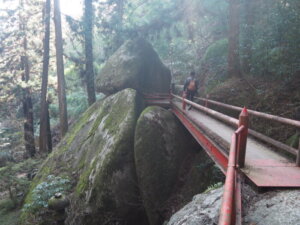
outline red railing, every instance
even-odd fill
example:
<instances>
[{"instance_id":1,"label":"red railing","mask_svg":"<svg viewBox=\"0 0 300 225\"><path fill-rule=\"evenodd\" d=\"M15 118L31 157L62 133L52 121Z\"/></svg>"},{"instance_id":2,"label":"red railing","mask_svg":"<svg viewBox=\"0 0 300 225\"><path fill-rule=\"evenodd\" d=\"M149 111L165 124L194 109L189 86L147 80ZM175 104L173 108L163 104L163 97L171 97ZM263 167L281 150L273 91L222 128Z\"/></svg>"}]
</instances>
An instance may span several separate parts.
<instances>
[{"instance_id":1,"label":"red railing","mask_svg":"<svg viewBox=\"0 0 300 225\"><path fill-rule=\"evenodd\" d=\"M144 98L146 102L146 103L151 104L163 105L166 104L170 104L171 102L171 97L170 93L144 93L143 96L144 94ZM168 101L166 103L163 101L166 100Z\"/></svg>"},{"instance_id":2,"label":"red railing","mask_svg":"<svg viewBox=\"0 0 300 225\"><path fill-rule=\"evenodd\" d=\"M240 191L241 186L238 179L238 170L237 172L238 164L238 159L241 148L243 148L243 139L247 137L244 136L248 128L243 125L241 125L232 136L229 156L225 182L222 203L220 211L219 225L240 225L241 223L241 189Z\"/></svg>"},{"instance_id":3,"label":"red railing","mask_svg":"<svg viewBox=\"0 0 300 225\"><path fill-rule=\"evenodd\" d=\"M298 149L289 146L285 144L275 140L265 135L253 130L249 129L249 134L256 138L261 140L275 147L283 150L295 156L296 156L296 165L300 167L300 138L299 140L299 144ZM248 110L249 114L254 116L272 121L275 121L286 125L296 127L298 130L300 127L300 121L290 119L265 113L260 112L253 110ZM230 105L215 101L211 100L207 98L200 98L196 97L196 99L198 99L203 102L207 108L209 103L210 104L224 108L236 111L240 111L243 109L242 108L235 106Z\"/></svg>"},{"instance_id":4,"label":"red railing","mask_svg":"<svg viewBox=\"0 0 300 225\"><path fill-rule=\"evenodd\" d=\"M297 165L300 165L300 147L298 151L291 147L287 147L283 144L252 130L248 129L248 124L249 118L247 109L228 105L205 99L205 106L200 105L186 99L185 96L182 97L172 94L170 95L157 96L151 95L146 99L155 99L159 100L168 98L168 99L172 105L172 98L182 101L181 111L183 111L182 119L189 114L185 110L187 104L191 105L192 107L233 126L239 128L232 135L228 159L224 165L227 165L227 167L224 166L226 173L226 178L224 186L224 190L221 209L220 210L219 225L241 225L242 221L241 216L242 205L241 200L241 175L238 169L244 167L246 151L247 139L248 133L260 139L272 144L277 147L281 147L291 153L297 156ZM238 120L208 108L208 103L217 105L236 110L242 110ZM291 125L298 127L299 121L292 120L250 110L250 114ZM173 106L178 107L174 103Z\"/></svg>"},{"instance_id":5,"label":"red railing","mask_svg":"<svg viewBox=\"0 0 300 225\"><path fill-rule=\"evenodd\" d=\"M241 203L241 187L240 180L237 168L241 168L244 167L245 160L249 118L247 109L243 108L238 120L217 112L206 107L197 104L188 100L187 100L184 95L181 99L179 96L173 95L173 97L182 100L182 109L184 110L187 104L191 105L195 108L199 110L203 111L210 115L234 126L238 126L238 129L233 133L232 137L228 159L228 164L226 174L226 178L224 186L224 190L222 204L220 212L219 225L241 225L241 212L242 208Z\"/></svg>"},{"instance_id":6,"label":"red railing","mask_svg":"<svg viewBox=\"0 0 300 225\"><path fill-rule=\"evenodd\" d=\"M179 96L172 94L172 97L177 99L181 101L182 101L182 105L186 105L187 104L191 105L195 108L208 114L215 118L216 118L224 122L236 127L238 126L239 120L236 119L223 114L215 111L203 106L188 100Z\"/></svg>"}]
</instances>

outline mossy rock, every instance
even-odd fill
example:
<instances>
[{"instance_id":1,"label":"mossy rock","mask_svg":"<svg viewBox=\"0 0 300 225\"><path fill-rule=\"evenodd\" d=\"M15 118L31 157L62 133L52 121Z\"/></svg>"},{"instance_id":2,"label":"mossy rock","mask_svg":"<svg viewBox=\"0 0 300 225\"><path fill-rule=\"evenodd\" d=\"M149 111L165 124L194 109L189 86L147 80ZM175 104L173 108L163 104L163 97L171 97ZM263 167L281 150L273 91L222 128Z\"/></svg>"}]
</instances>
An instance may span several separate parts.
<instances>
[{"instance_id":1,"label":"mossy rock","mask_svg":"<svg viewBox=\"0 0 300 225\"><path fill-rule=\"evenodd\" d=\"M130 216L130 219L135 219L136 212L139 212L138 199L139 194L136 185L136 178L134 166L133 149L134 130L137 118L143 107L142 101L134 89L126 89L92 105L72 127L60 144L46 160L32 183L31 190L27 196L25 203L30 203L33 189L44 180L47 175L51 174L68 177L73 183L73 192L68 196L71 202L69 212L66 221L69 224L103 224L113 218L123 219L125 222ZM22 216L22 224L26 224L27 219L32 217L24 212Z\"/></svg>"},{"instance_id":2,"label":"mossy rock","mask_svg":"<svg viewBox=\"0 0 300 225\"><path fill-rule=\"evenodd\" d=\"M134 40L130 40L124 43L108 60L98 76L96 78L96 87L98 91L107 94L112 94L126 88L132 88L141 92L152 92L165 93L169 92L171 77L170 71L161 61L151 45L151 44L143 39L139 38Z\"/></svg>"},{"instance_id":3,"label":"mossy rock","mask_svg":"<svg viewBox=\"0 0 300 225\"><path fill-rule=\"evenodd\" d=\"M48 204L48 208L53 210L58 211L63 210L68 207L70 203L68 199L67 200L66 196L62 195L59 193L49 199Z\"/></svg>"},{"instance_id":4,"label":"mossy rock","mask_svg":"<svg viewBox=\"0 0 300 225\"><path fill-rule=\"evenodd\" d=\"M171 215L170 208L174 207L176 208L190 200L194 194L199 193L204 190L216 180L212 181L213 177L211 173L214 164L196 142L194 139L171 112L162 108L154 106L146 108L142 113L138 120L135 135L135 162L140 190L149 221L150 225L159 225ZM207 172L207 177L204 172Z\"/></svg>"}]
</instances>

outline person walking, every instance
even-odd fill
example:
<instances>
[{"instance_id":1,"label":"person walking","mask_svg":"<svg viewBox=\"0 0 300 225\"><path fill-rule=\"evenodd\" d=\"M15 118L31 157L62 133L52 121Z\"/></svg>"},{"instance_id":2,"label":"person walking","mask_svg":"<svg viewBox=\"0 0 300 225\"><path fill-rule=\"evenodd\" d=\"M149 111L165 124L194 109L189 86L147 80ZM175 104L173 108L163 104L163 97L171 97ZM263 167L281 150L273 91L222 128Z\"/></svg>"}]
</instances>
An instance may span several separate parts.
<instances>
[{"instance_id":1,"label":"person walking","mask_svg":"<svg viewBox=\"0 0 300 225\"><path fill-rule=\"evenodd\" d=\"M191 101L195 100L194 99L194 96L197 92L199 85L199 84L195 77L195 73L193 70L191 73L190 71L190 76L186 79L184 84L184 88L183 90L185 94L187 99ZM192 107L191 104L188 108L189 111Z\"/></svg>"}]
</instances>

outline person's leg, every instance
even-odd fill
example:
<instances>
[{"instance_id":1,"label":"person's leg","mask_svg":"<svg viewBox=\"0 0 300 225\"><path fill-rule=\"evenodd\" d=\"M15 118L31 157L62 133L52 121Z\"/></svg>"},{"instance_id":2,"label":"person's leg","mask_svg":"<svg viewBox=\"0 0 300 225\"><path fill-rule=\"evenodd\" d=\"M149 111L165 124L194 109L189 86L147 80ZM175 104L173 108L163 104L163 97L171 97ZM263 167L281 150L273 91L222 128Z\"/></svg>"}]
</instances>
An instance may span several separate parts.
<instances>
[{"instance_id":1,"label":"person's leg","mask_svg":"<svg viewBox=\"0 0 300 225\"><path fill-rule=\"evenodd\" d=\"M195 92L190 92L190 97L191 101L194 101L194 98Z\"/></svg>"},{"instance_id":2,"label":"person's leg","mask_svg":"<svg viewBox=\"0 0 300 225\"><path fill-rule=\"evenodd\" d=\"M192 101L193 98L192 93L191 91L187 91L187 99L191 101ZM188 110L192 109L191 108L191 105L188 105Z\"/></svg>"},{"instance_id":3,"label":"person's leg","mask_svg":"<svg viewBox=\"0 0 300 225\"><path fill-rule=\"evenodd\" d=\"M192 98L191 93L188 89L187 92L187 97L186 98L191 101L191 96Z\"/></svg>"}]
</instances>

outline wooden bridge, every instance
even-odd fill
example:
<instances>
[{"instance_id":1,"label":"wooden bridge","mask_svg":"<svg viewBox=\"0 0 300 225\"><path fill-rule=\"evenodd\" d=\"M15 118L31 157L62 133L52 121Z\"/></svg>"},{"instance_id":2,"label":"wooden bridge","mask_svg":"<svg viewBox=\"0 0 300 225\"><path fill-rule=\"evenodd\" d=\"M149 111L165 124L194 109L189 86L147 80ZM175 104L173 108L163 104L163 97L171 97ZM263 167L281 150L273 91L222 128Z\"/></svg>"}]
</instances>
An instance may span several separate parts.
<instances>
[{"instance_id":1,"label":"wooden bridge","mask_svg":"<svg viewBox=\"0 0 300 225\"><path fill-rule=\"evenodd\" d=\"M197 104L174 94L145 94L145 99L148 105L157 105L170 108L181 122L207 153L215 162L226 176L222 205L220 211L219 225L238 225L242 224L241 179L247 179L258 187L300 187L300 148L296 149L286 145L249 128L248 122L250 116L255 116L295 127L300 129L300 121L293 120L268 114L233 106L203 98L198 98L202 104ZM239 119L233 118L209 108L209 105L216 106L241 112ZM188 110L187 105L193 108ZM285 152L288 154L281 154Z\"/></svg>"}]
</instances>

